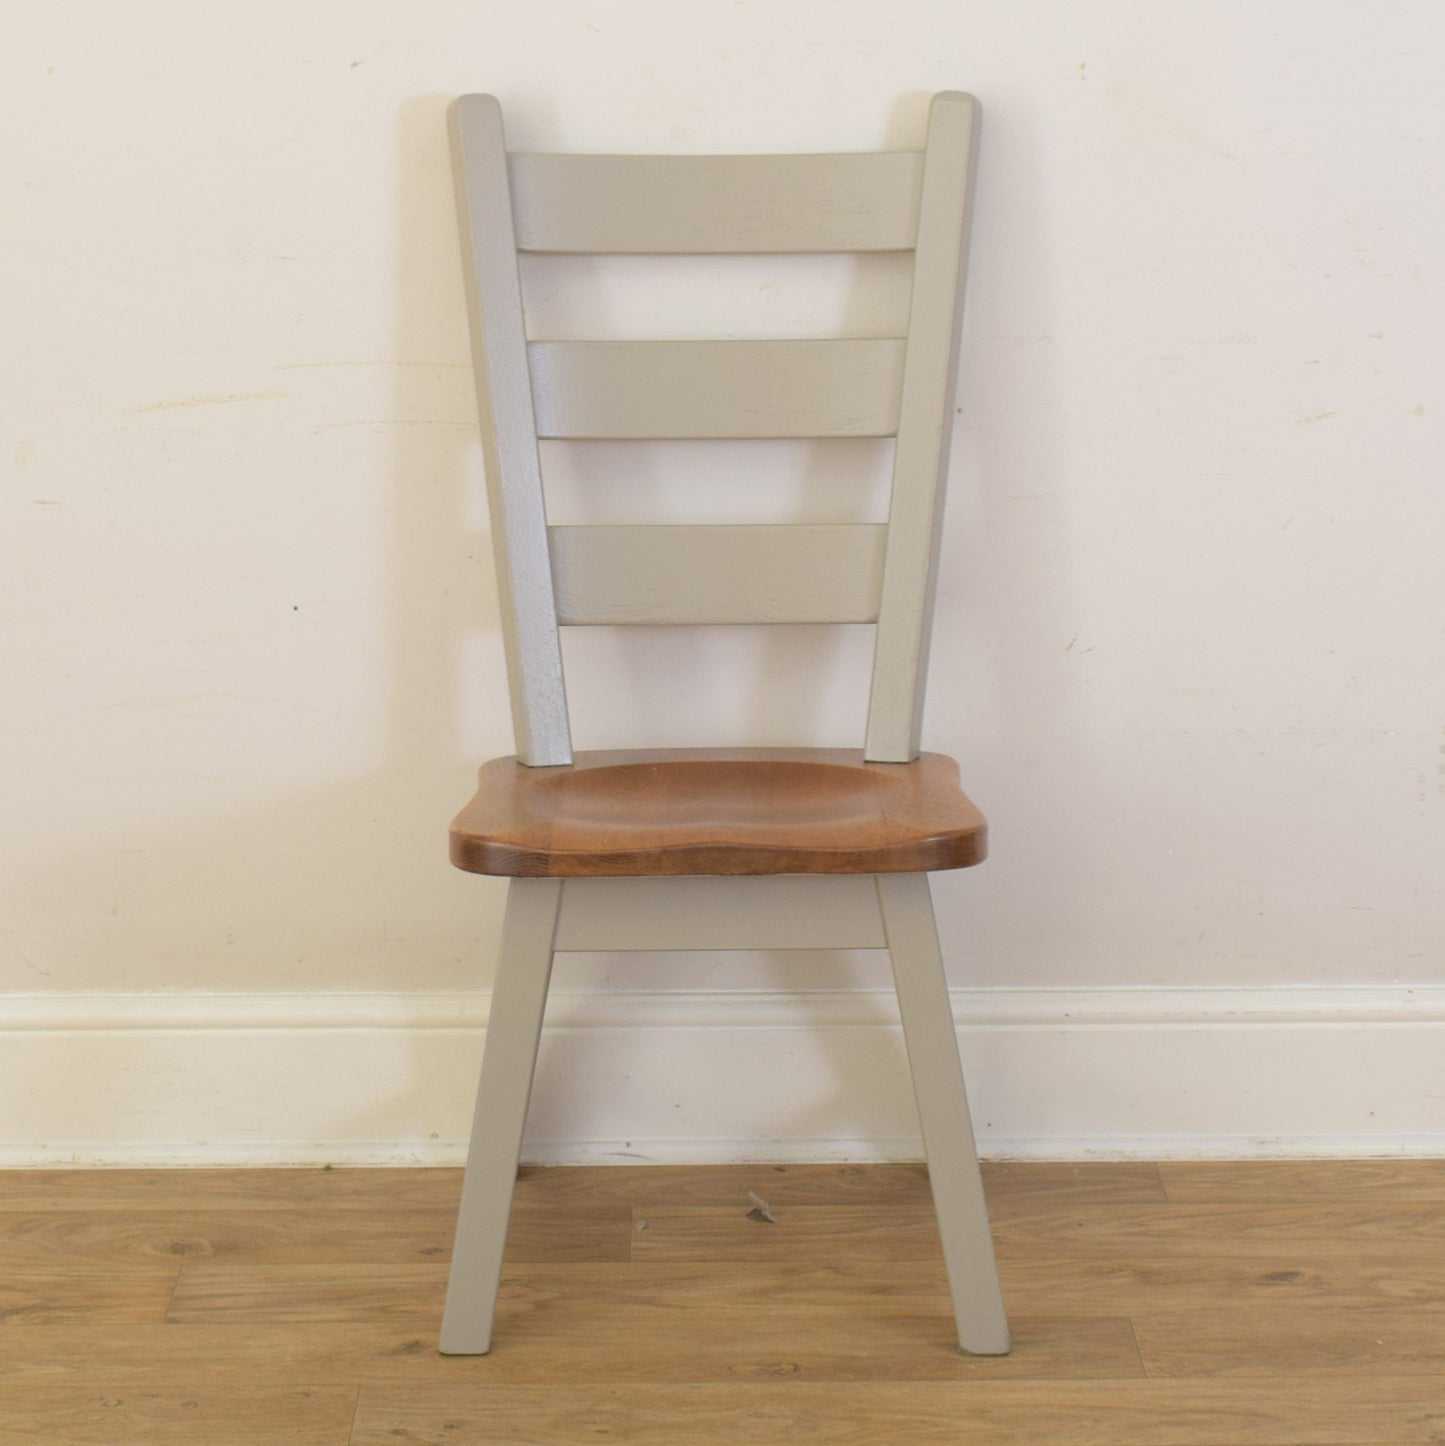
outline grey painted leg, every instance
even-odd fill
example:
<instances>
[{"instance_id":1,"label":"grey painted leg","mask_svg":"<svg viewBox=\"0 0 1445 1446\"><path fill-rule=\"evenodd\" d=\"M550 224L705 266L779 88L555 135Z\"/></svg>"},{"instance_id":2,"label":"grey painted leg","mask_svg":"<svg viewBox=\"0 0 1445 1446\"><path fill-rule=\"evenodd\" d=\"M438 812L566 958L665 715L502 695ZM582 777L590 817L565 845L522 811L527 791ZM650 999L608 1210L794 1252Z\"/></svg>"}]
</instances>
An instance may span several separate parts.
<instances>
[{"instance_id":1,"label":"grey painted leg","mask_svg":"<svg viewBox=\"0 0 1445 1446\"><path fill-rule=\"evenodd\" d=\"M937 1215L962 1350L990 1356L1009 1352L1010 1343L947 989L926 874L885 874L877 876L880 905L897 989Z\"/></svg>"},{"instance_id":2,"label":"grey painted leg","mask_svg":"<svg viewBox=\"0 0 1445 1446\"><path fill-rule=\"evenodd\" d=\"M560 879L513 879L510 884L456 1234L440 1342L445 1354L483 1354L489 1350L509 1215L553 957L553 944L561 894Z\"/></svg>"}]
</instances>

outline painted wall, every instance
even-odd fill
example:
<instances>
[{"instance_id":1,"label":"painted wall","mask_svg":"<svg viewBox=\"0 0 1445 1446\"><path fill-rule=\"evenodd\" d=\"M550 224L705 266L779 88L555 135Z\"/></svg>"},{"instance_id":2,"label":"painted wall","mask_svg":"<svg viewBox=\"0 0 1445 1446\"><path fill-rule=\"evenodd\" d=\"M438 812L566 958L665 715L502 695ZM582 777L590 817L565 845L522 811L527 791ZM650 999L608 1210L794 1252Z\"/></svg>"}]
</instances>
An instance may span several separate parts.
<instances>
[{"instance_id":1,"label":"painted wall","mask_svg":"<svg viewBox=\"0 0 1445 1446\"><path fill-rule=\"evenodd\" d=\"M959 987L1439 983L1445 919L1445 591L1440 338L1444 332L1441 63L1445 16L1433 1L1175 4L981 0L634 0L404 6L374 0L232 7L56 0L15 17L0 65L5 187L0 399L4 436L5 876L0 991L450 991L486 985L503 890L447 868L444 832L480 758L510 749L445 139L445 103L469 88L499 93L519 149L857 149L917 144L930 91L967 87L985 104L983 164L926 746L956 754L993 823L994 859L935 885L952 980ZM867 679L864 630L577 635L568 641L579 743L858 741ZM897 260L672 261L650 282L632 261L538 261L526 275L535 326L542 335L889 333L907 300ZM882 450L838 444L612 445L550 455L558 520L699 516L848 520L877 514ZM844 989L883 982L875 959L571 961L567 987Z\"/></svg>"}]
</instances>

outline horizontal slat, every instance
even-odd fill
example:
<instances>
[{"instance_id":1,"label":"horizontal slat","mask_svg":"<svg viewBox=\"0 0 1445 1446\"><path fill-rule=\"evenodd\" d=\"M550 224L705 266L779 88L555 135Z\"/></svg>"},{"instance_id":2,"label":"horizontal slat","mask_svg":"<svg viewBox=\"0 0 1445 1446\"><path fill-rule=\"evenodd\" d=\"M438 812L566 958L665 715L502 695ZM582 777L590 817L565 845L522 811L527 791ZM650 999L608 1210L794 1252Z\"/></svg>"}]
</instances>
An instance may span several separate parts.
<instances>
[{"instance_id":1,"label":"horizontal slat","mask_svg":"<svg viewBox=\"0 0 1445 1446\"><path fill-rule=\"evenodd\" d=\"M518 247L541 252L687 254L883 251L911 249L916 237L922 167L921 152L879 154L710 156L512 154L510 168Z\"/></svg>"},{"instance_id":2,"label":"horizontal slat","mask_svg":"<svg viewBox=\"0 0 1445 1446\"><path fill-rule=\"evenodd\" d=\"M848 622L876 620L885 536L883 525L785 525L689 526L558 526L549 529L558 622L572 625Z\"/></svg>"},{"instance_id":3,"label":"horizontal slat","mask_svg":"<svg viewBox=\"0 0 1445 1446\"><path fill-rule=\"evenodd\" d=\"M558 951L886 948L873 877L849 876L621 878L564 880L555 944Z\"/></svg>"},{"instance_id":4,"label":"horizontal slat","mask_svg":"<svg viewBox=\"0 0 1445 1446\"><path fill-rule=\"evenodd\" d=\"M897 428L905 342L891 338L721 341L544 341L528 345L538 433L543 438L598 439L863 437L891 436Z\"/></svg>"}]
</instances>

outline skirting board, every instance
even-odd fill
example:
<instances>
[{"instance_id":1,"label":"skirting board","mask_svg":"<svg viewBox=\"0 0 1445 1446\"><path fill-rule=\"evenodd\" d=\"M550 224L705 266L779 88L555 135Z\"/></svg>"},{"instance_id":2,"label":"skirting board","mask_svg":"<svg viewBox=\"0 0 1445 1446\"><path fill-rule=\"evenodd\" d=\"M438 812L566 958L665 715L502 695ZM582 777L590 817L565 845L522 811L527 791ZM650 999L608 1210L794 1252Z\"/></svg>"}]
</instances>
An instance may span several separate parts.
<instances>
[{"instance_id":1,"label":"skirting board","mask_svg":"<svg viewBox=\"0 0 1445 1446\"><path fill-rule=\"evenodd\" d=\"M485 995L367 994L13 994L0 1001L0 1166L454 1165L462 1162L486 1015ZM954 990L953 999L981 1153L999 1159L1445 1156L1445 988ZM553 993L524 1156L545 1163L915 1159L921 1154L895 1000L884 990L787 994L691 991Z\"/></svg>"}]
</instances>

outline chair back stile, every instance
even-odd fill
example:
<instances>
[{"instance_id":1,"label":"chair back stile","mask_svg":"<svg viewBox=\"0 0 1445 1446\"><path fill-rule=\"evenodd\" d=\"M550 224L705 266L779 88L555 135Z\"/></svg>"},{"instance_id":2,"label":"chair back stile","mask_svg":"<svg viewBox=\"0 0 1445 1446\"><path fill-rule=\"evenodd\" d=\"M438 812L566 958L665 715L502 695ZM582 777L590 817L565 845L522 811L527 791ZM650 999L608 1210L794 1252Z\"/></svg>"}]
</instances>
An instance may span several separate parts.
<instances>
[{"instance_id":1,"label":"chair back stile","mask_svg":"<svg viewBox=\"0 0 1445 1446\"><path fill-rule=\"evenodd\" d=\"M573 760L554 594L507 160L500 107L494 97L470 94L455 102L450 113L468 306L502 628L518 759L532 766L565 765Z\"/></svg>"},{"instance_id":2,"label":"chair back stile","mask_svg":"<svg viewBox=\"0 0 1445 1446\"><path fill-rule=\"evenodd\" d=\"M864 754L872 762L907 762L918 755L957 381L959 344L980 127L977 102L967 95L946 92L933 100L925 152L907 345Z\"/></svg>"},{"instance_id":3,"label":"chair back stile","mask_svg":"<svg viewBox=\"0 0 1445 1446\"><path fill-rule=\"evenodd\" d=\"M872 622L877 624L864 757L879 763L916 758L953 406L966 246L977 141L977 102L953 91L934 97L924 151L802 156L607 156L507 153L498 102L482 94L460 98L452 112L476 376L518 757L529 766L572 762L558 626L630 623ZM914 251L915 263L907 337L728 341L530 341L525 334L517 251L590 254L755 254ZM547 527L537 439L885 437L897 436L888 524Z\"/></svg>"}]
</instances>

